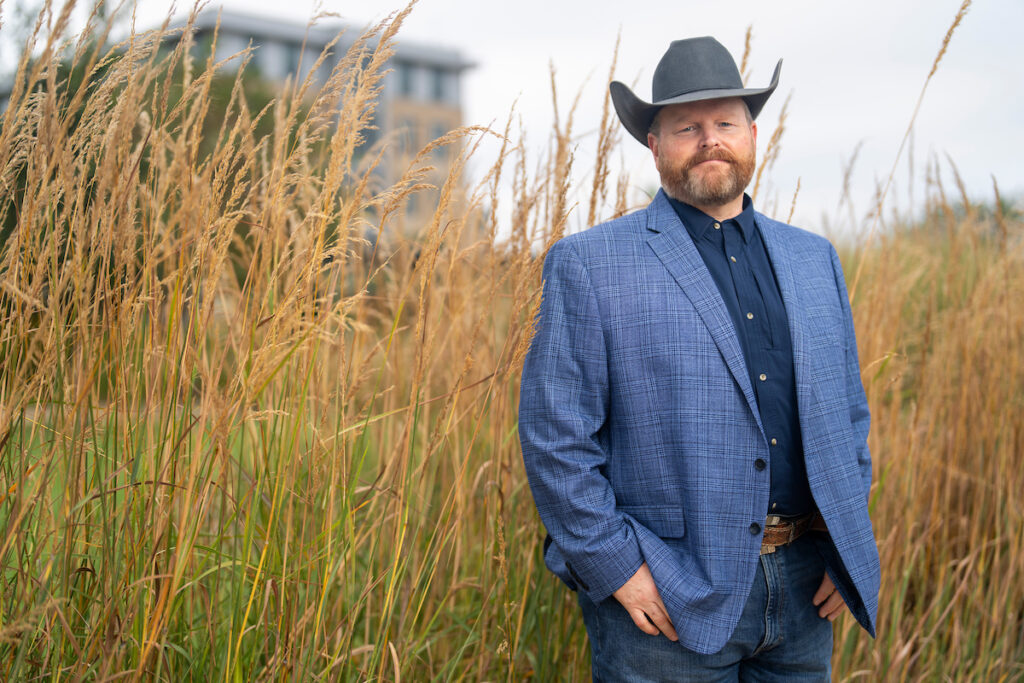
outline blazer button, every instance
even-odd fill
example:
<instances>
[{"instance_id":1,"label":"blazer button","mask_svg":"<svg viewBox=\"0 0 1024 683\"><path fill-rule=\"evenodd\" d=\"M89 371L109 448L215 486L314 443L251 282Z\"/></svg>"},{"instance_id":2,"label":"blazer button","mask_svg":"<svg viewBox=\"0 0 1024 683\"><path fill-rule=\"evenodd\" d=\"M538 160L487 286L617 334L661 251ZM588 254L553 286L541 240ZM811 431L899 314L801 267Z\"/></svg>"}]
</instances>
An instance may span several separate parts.
<instances>
[{"instance_id":1,"label":"blazer button","mask_svg":"<svg viewBox=\"0 0 1024 683\"><path fill-rule=\"evenodd\" d=\"M762 471L766 468L767 464L765 460L757 457L754 464L756 470Z\"/></svg>"},{"instance_id":2,"label":"blazer button","mask_svg":"<svg viewBox=\"0 0 1024 683\"><path fill-rule=\"evenodd\" d=\"M750 525L749 530L752 535L756 535L760 533L762 527L757 523L755 522Z\"/></svg>"}]
</instances>

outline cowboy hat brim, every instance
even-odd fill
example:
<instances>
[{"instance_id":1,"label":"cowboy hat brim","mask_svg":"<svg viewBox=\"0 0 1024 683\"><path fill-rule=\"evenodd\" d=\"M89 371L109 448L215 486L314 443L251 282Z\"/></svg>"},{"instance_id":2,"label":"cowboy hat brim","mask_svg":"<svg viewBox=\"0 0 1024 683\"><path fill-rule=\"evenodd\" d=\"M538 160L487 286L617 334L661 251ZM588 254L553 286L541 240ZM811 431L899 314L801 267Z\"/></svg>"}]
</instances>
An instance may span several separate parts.
<instances>
[{"instance_id":1,"label":"cowboy hat brim","mask_svg":"<svg viewBox=\"0 0 1024 683\"><path fill-rule=\"evenodd\" d=\"M686 93L660 101L648 103L639 98L623 83L616 81L610 83L609 88L614 107L620 120L629 133L643 145L648 147L647 136L651 125L659 109L667 105L723 98L739 97L744 100L748 107L752 118L756 119L764 105L778 85L782 62L781 58L776 65L770 85L766 88L754 89L723 89L703 90Z\"/></svg>"}]
</instances>

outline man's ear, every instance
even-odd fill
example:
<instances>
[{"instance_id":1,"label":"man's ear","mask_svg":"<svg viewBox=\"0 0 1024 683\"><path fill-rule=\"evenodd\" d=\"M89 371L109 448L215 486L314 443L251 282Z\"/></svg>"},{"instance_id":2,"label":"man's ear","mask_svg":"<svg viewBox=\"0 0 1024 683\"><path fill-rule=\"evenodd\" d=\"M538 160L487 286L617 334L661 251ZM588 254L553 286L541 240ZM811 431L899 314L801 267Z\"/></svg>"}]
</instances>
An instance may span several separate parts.
<instances>
[{"instance_id":1,"label":"man's ear","mask_svg":"<svg viewBox=\"0 0 1024 683\"><path fill-rule=\"evenodd\" d=\"M756 121L752 121L751 123L751 127L753 139L753 141L756 147L757 137L757 126Z\"/></svg>"},{"instance_id":2,"label":"man's ear","mask_svg":"<svg viewBox=\"0 0 1024 683\"><path fill-rule=\"evenodd\" d=\"M647 138L647 142L648 146L652 153L656 164L657 165L659 155L658 142L658 138L652 133L648 133Z\"/></svg>"}]
</instances>

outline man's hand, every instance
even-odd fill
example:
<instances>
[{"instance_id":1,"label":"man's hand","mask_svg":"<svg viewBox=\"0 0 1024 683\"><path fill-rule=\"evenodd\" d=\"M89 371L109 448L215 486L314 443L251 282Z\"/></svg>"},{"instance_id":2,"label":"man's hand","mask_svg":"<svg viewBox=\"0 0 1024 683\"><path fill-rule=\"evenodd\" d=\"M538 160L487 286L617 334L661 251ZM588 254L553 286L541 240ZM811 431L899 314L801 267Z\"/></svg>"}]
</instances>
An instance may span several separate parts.
<instances>
[{"instance_id":1,"label":"man's hand","mask_svg":"<svg viewBox=\"0 0 1024 683\"><path fill-rule=\"evenodd\" d=\"M840 594L836 589L831 579L826 571L822 582L812 599L813 604L819 607L818 613L820 617L826 618L831 622L836 619L846 606L845 602Z\"/></svg>"},{"instance_id":2,"label":"man's hand","mask_svg":"<svg viewBox=\"0 0 1024 683\"><path fill-rule=\"evenodd\" d=\"M663 634L672 641L677 641L678 637L662 601L647 564L645 562L626 583L613 593L613 597L623 605L638 628L651 635Z\"/></svg>"}]
</instances>

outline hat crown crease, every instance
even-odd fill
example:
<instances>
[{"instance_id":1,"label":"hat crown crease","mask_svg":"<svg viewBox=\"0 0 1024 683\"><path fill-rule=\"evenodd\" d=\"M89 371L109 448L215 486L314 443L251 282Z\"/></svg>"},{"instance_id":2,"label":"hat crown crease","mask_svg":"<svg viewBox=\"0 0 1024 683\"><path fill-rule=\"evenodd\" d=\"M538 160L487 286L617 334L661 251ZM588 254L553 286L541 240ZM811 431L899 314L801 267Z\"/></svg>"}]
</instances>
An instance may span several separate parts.
<instances>
[{"instance_id":1,"label":"hat crown crease","mask_svg":"<svg viewBox=\"0 0 1024 683\"><path fill-rule=\"evenodd\" d=\"M656 68L652 84L652 96L656 102L695 92L717 90L743 89L743 85L738 69L728 51L716 41L699 41L709 50L705 51L671 49L663 58Z\"/></svg>"}]
</instances>

